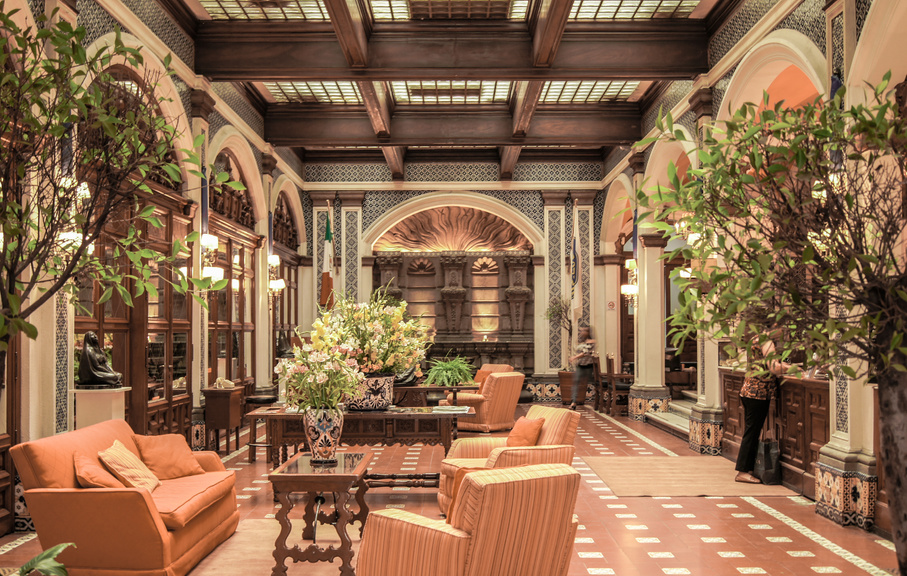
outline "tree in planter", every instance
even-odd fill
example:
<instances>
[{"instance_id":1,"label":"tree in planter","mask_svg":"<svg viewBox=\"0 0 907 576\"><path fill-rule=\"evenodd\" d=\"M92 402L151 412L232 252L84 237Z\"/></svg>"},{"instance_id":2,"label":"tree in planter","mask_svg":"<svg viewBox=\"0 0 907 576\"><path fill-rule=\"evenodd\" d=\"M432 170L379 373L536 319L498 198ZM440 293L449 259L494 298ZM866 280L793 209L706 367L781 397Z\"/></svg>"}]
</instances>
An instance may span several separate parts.
<instances>
[{"instance_id":1,"label":"tree in planter","mask_svg":"<svg viewBox=\"0 0 907 576\"><path fill-rule=\"evenodd\" d=\"M651 191L637 191L641 221L670 235L675 227L670 221L682 220L691 233L691 245L677 250L667 257L682 256L693 264L689 279L678 275L680 307L670 319L675 344L699 333L729 338L734 347L745 348L754 333L761 344L773 334L776 348L766 361L785 360L804 351L805 368L832 365L837 378L871 378L878 383L881 418L881 451L886 477L893 487L889 499L900 571L907 574L907 493L897 487L907 484L907 468L901 465L907 419L907 261L904 248L907 207L907 109L898 106L887 90L888 78L868 95L868 104L843 107L843 89L826 101L819 100L795 110L777 106L747 104L713 132L706 132L698 151L700 167L689 171L690 178L680 178L674 165L669 167L670 186ZM684 137L668 115L657 124L662 133L657 139L680 142Z\"/></svg>"},{"instance_id":2,"label":"tree in planter","mask_svg":"<svg viewBox=\"0 0 907 576\"><path fill-rule=\"evenodd\" d=\"M567 331L568 335L568 346L571 346L573 341L573 311L570 299L560 298L552 298L546 311L546 318L557 323L559 327Z\"/></svg>"},{"instance_id":3,"label":"tree in planter","mask_svg":"<svg viewBox=\"0 0 907 576\"><path fill-rule=\"evenodd\" d=\"M113 45L89 56L82 45L86 31L62 20L51 26L47 17L40 14L36 27L19 28L0 1L0 132L4 139L0 151L0 228L3 232L0 253L0 388L5 374L5 357L10 339L20 332L34 339L38 332L27 318L61 290L77 302L75 276L97 280L103 285L102 303L116 293L128 305L134 296L157 293L153 268L166 268L186 247L181 239L173 239L173 254L161 254L146 247L140 228L163 226L146 202L156 186L178 190L183 176L175 157L178 130L160 113L154 73L148 73L142 78L127 77L123 70L140 67L143 61L140 51L123 45L118 31ZM94 255L91 247L114 222L125 234L112 238L114 261L105 261ZM173 283L176 290L216 288L210 279L189 279L175 272ZM192 173L201 176L199 156L191 150L180 150ZM236 183L226 183L227 175L220 172L211 179L215 184L242 187ZM129 271L118 266L122 255L130 262ZM192 233L185 241L194 241L198 234Z\"/></svg>"}]
</instances>

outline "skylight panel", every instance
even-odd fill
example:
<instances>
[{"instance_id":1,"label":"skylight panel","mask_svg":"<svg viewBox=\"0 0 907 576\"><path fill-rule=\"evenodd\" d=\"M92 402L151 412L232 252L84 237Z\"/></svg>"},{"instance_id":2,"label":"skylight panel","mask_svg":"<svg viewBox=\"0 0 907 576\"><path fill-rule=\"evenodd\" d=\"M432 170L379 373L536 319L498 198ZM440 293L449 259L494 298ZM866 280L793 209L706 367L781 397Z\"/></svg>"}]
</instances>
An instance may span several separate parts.
<instances>
[{"instance_id":1,"label":"skylight panel","mask_svg":"<svg viewBox=\"0 0 907 576\"><path fill-rule=\"evenodd\" d=\"M376 21L440 20L526 20L528 12L529 0L370 0L372 15Z\"/></svg>"},{"instance_id":2,"label":"skylight panel","mask_svg":"<svg viewBox=\"0 0 907 576\"><path fill-rule=\"evenodd\" d=\"M261 20L284 21L329 21L329 16L322 0L199 0L202 6L214 20Z\"/></svg>"},{"instance_id":3,"label":"skylight panel","mask_svg":"<svg viewBox=\"0 0 907 576\"><path fill-rule=\"evenodd\" d=\"M569 18L574 21L634 20L642 20L658 18L687 18L696 8L701 0L574 0Z\"/></svg>"},{"instance_id":4,"label":"skylight panel","mask_svg":"<svg viewBox=\"0 0 907 576\"><path fill-rule=\"evenodd\" d=\"M356 83L345 81L323 81L321 82L264 82L265 86L270 92L277 103L319 103L341 105L356 105L364 103Z\"/></svg>"},{"instance_id":5,"label":"skylight panel","mask_svg":"<svg viewBox=\"0 0 907 576\"><path fill-rule=\"evenodd\" d=\"M639 86L639 81L552 81L546 83L540 97L540 103L551 104L592 104L601 102L622 101L627 101Z\"/></svg>"},{"instance_id":6,"label":"skylight panel","mask_svg":"<svg viewBox=\"0 0 907 576\"><path fill-rule=\"evenodd\" d=\"M467 81L463 80L451 81L438 80L440 81L397 81L391 82L391 91L397 104L424 105L457 105L507 103L511 90L511 82L499 81Z\"/></svg>"}]
</instances>

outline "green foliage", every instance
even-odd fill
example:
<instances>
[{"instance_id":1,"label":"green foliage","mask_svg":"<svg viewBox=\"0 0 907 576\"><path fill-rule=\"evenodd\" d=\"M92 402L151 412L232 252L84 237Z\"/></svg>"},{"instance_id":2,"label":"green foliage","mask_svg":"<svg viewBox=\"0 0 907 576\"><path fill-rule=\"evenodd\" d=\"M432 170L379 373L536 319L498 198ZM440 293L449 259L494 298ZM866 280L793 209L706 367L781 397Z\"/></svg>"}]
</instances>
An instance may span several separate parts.
<instances>
[{"instance_id":1,"label":"green foliage","mask_svg":"<svg viewBox=\"0 0 907 576\"><path fill-rule=\"evenodd\" d=\"M706 132L695 152L699 164L682 175L672 164L669 185L637 191L639 227L673 235L675 222L682 221L690 234L687 245L665 255L692 263L692 276L686 279L675 272L675 280L680 286L680 308L669 318L675 345L701 332L717 338L726 337L739 348L772 339L778 348L767 360L789 361L799 353L806 367L845 363L842 370L851 377L903 370L907 351L899 338L907 329L907 266L900 237L904 228L907 125L887 89L888 75L884 83L866 95L868 104L844 107L842 89L831 100L817 100L798 109L746 103L725 122ZM685 139L669 114L658 120L661 141L677 142Z\"/></svg>"},{"instance_id":2,"label":"green foliage","mask_svg":"<svg viewBox=\"0 0 907 576\"><path fill-rule=\"evenodd\" d=\"M50 576L67 576L68 572L64 566L56 560L57 556L70 546L76 547L74 543L63 543L42 552L22 566L18 572L19 576L28 576L36 572L43 575Z\"/></svg>"},{"instance_id":3,"label":"green foliage","mask_svg":"<svg viewBox=\"0 0 907 576\"><path fill-rule=\"evenodd\" d=\"M473 379L473 371L475 367L465 359L461 357L454 357L432 360L423 385L427 386L431 385L438 386L452 386L464 383L470 383Z\"/></svg>"}]
</instances>

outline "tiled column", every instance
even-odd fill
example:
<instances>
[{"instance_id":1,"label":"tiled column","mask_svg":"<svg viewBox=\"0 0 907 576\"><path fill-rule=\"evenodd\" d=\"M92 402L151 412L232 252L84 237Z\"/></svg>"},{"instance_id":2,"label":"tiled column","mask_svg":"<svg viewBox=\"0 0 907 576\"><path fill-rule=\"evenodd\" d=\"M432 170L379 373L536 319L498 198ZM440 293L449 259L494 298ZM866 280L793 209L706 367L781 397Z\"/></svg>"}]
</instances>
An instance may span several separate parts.
<instances>
[{"instance_id":1,"label":"tiled column","mask_svg":"<svg viewBox=\"0 0 907 576\"><path fill-rule=\"evenodd\" d=\"M361 261L363 254L360 254L360 243L362 232L362 207L364 192L358 191L340 191L342 228L341 242L337 247L341 260L341 274L343 278L344 292L352 295L360 301L365 301L369 299L372 290L363 290L362 281L364 272Z\"/></svg>"},{"instance_id":2,"label":"tiled column","mask_svg":"<svg viewBox=\"0 0 907 576\"><path fill-rule=\"evenodd\" d=\"M206 437L204 412L201 389L207 385L208 365L208 311L191 299L191 324L193 328L191 334L193 350L189 379L191 384L193 405L191 420L192 432L192 446L194 450L204 450ZM203 135L201 147L199 151L201 163L206 174L212 159L208 156L209 135L209 116L214 110L215 101L209 93L210 84L205 81L203 89L192 90L190 94L191 110L191 124L193 139ZM203 179L189 172L186 183L189 198L200 205L202 201ZM195 242L191 249L191 270L201 270L201 249L200 242ZM202 233L202 210L197 210L192 222L192 230Z\"/></svg>"},{"instance_id":3,"label":"tiled column","mask_svg":"<svg viewBox=\"0 0 907 576\"><path fill-rule=\"evenodd\" d=\"M535 344L536 348L536 373L554 374L564 366L569 353L570 344L567 340L567 335L557 321L544 319L544 311L553 299L566 297L565 288L569 273L565 265L565 205L567 191L543 191L545 227L547 250L545 254L545 263L547 267L547 275L537 275L535 284L537 301L541 308L541 313L537 317Z\"/></svg>"},{"instance_id":4,"label":"tiled column","mask_svg":"<svg viewBox=\"0 0 907 576\"><path fill-rule=\"evenodd\" d=\"M671 395L664 383L665 327L664 318L664 270L662 258L667 241L660 233L639 236L641 246L638 263L639 277L639 308L637 312L637 329L636 383L631 387L629 398L630 405L629 414L632 419L643 420L648 411L667 411Z\"/></svg>"},{"instance_id":5,"label":"tiled column","mask_svg":"<svg viewBox=\"0 0 907 576\"><path fill-rule=\"evenodd\" d=\"M333 205L336 193L332 191L310 191L309 195L312 201L313 219L313 245L312 250L313 262L312 287L313 298L306 308L309 308L313 317L317 317L317 312L321 290L321 275L325 256L324 251L324 242L328 201ZM340 255L341 247L338 241L340 228L332 211L330 215L332 232L334 236L334 245L335 255ZM342 281L342 275L339 275L331 262L331 266L334 276L334 290L339 293L343 290Z\"/></svg>"}]
</instances>

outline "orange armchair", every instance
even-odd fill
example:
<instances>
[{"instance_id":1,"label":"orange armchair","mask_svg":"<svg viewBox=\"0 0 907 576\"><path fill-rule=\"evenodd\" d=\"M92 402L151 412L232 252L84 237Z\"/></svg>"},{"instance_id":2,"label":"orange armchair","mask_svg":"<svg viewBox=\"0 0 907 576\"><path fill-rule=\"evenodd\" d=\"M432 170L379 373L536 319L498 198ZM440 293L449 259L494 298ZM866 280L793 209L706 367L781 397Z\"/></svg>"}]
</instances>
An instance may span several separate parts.
<instances>
[{"instance_id":1,"label":"orange armchair","mask_svg":"<svg viewBox=\"0 0 907 576\"><path fill-rule=\"evenodd\" d=\"M520 393L522 389L525 375L515 372L490 373L483 384L481 394L461 392L458 396L458 405L474 407L476 414L474 418L462 418L458 420L458 429L488 432L512 428L515 421L514 416ZM449 400L442 400L439 405L450 405Z\"/></svg>"},{"instance_id":2,"label":"orange armchair","mask_svg":"<svg viewBox=\"0 0 907 576\"><path fill-rule=\"evenodd\" d=\"M506 447L507 437L485 437L463 438L454 441L446 458L442 461L439 484L438 501L441 512L447 514L453 495L453 486L457 471L463 468L478 469L505 468L537 464L556 463L571 464L575 450L573 445L580 417L578 412L560 408L535 405L530 408L526 417L530 419L544 418L545 422L535 446L525 447Z\"/></svg>"},{"instance_id":3,"label":"orange armchair","mask_svg":"<svg viewBox=\"0 0 907 576\"><path fill-rule=\"evenodd\" d=\"M573 517L580 479L579 473L570 466L562 464L545 464L517 468L476 471L465 476L450 518L450 524L401 510L381 510L370 514L363 534L356 571L358 576L549 576L564 576L569 568L577 525Z\"/></svg>"}]
</instances>

